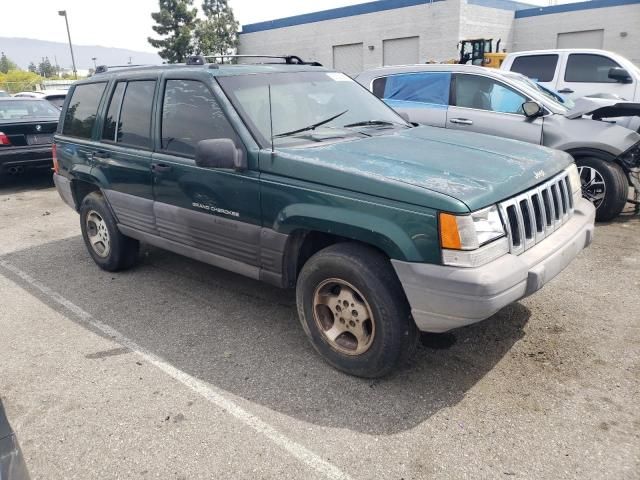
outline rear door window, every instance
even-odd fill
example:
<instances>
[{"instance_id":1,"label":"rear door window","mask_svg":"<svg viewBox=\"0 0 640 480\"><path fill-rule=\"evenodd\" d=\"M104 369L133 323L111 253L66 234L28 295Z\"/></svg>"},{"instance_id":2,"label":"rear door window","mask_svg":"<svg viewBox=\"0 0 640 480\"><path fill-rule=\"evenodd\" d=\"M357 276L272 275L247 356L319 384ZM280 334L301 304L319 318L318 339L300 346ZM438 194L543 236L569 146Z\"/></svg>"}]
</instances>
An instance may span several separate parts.
<instances>
[{"instance_id":1,"label":"rear door window","mask_svg":"<svg viewBox=\"0 0 640 480\"><path fill-rule=\"evenodd\" d=\"M105 140L116 141L116 126L118 122L118 118L122 101L123 94L126 86L126 82L118 82L111 98L104 124L102 138Z\"/></svg>"},{"instance_id":2,"label":"rear door window","mask_svg":"<svg viewBox=\"0 0 640 480\"><path fill-rule=\"evenodd\" d=\"M435 105L448 105L449 101L450 84L451 76L451 72L420 72L418 73L399 74L381 78L375 79L372 86L373 92L378 98L382 98L386 101L399 102L410 102Z\"/></svg>"},{"instance_id":3,"label":"rear door window","mask_svg":"<svg viewBox=\"0 0 640 480\"><path fill-rule=\"evenodd\" d=\"M151 117L155 87L156 81L131 81L127 83L121 108L119 117L118 128L116 134L116 142L131 146L139 147L149 149L152 147L151 133Z\"/></svg>"},{"instance_id":4,"label":"rear door window","mask_svg":"<svg viewBox=\"0 0 640 480\"><path fill-rule=\"evenodd\" d=\"M545 55L533 55L516 57L512 63L511 70L522 74L538 82L549 82L553 80L558 62L558 54L547 54Z\"/></svg>"},{"instance_id":5,"label":"rear door window","mask_svg":"<svg viewBox=\"0 0 640 480\"><path fill-rule=\"evenodd\" d=\"M110 100L104 124L102 139L129 146L147 149L152 149L151 127L152 109L156 82L152 80L142 80L117 83Z\"/></svg>"},{"instance_id":6,"label":"rear door window","mask_svg":"<svg viewBox=\"0 0 640 480\"><path fill-rule=\"evenodd\" d=\"M76 86L73 92L67 109L65 113L62 134L75 137L90 139L92 135L92 131L96 121L98 107L106 86L105 82L85 84Z\"/></svg>"},{"instance_id":7,"label":"rear door window","mask_svg":"<svg viewBox=\"0 0 640 480\"><path fill-rule=\"evenodd\" d=\"M565 74L565 82L571 82L594 83L616 83L616 80L608 77L610 68L621 67L618 63L607 57L595 54L570 54L568 58Z\"/></svg>"},{"instance_id":8,"label":"rear door window","mask_svg":"<svg viewBox=\"0 0 640 480\"><path fill-rule=\"evenodd\" d=\"M216 99L208 88L202 82L189 80L167 80L163 99L161 135L162 139L161 148L168 152L186 156L194 156L197 143L202 140L208 139L227 138L236 139L235 133Z\"/></svg>"}]
</instances>

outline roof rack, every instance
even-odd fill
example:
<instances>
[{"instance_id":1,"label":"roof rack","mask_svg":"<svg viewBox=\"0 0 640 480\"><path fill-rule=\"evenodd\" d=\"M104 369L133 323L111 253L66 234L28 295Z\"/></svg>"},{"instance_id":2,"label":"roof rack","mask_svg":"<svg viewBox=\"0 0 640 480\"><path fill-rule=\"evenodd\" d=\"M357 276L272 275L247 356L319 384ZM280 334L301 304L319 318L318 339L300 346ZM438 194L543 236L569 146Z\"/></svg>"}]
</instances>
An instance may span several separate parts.
<instances>
[{"instance_id":1,"label":"roof rack","mask_svg":"<svg viewBox=\"0 0 640 480\"><path fill-rule=\"evenodd\" d=\"M229 55L193 55L188 57L186 63L188 65L202 65L206 64L208 59L222 59L221 63L224 64L224 59L247 58L283 59L285 64L299 65L322 66L319 62L308 62L295 55L256 55L234 54ZM268 63L281 63L279 62L265 62Z\"/></svg>"},{"instance_id":2,"label":"roof rack","mask_svg":"<svg viewBox=\"0 0 640 480\"><path fill-rule=\"evenodd\" d=\"M100 65L96 67L94 74L98 74L105 73L113 69L129 68L136 67L153 66L150 64L127 64L125 65Z\"/></svg>"}]
</instances>

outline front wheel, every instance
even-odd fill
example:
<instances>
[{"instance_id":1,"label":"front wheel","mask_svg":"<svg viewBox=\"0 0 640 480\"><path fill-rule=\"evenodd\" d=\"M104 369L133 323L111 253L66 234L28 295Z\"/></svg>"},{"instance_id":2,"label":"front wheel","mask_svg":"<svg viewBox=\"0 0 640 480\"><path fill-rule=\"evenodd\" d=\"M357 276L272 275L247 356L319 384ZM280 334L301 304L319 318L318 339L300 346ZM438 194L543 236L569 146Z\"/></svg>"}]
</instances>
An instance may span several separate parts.
<instances>
[{"instance_id":1,"label":"front wheel","mask_svg":"<svg viewBox=\"0 0 640 480\"><path fill-rule=\"evenodd\" d=\"M300 321L313 346L327 362L336 368L351 375L372 378L383 376L412 354L416 346L417 332L406 298L388 258L372 248L352 243L340 243L323 249L308 260L299 275L296 294Z\"/></svg>"},{"instance_id":2,"label":"front wheel","mask_svg":"<svg viewBox=\"0 0 640 480\"><path fill-rule=\"evenodd\" d=\"M618 216L623 209L627 201L628 191L628 182L625 174L620 166L612 162L593 157L581 157L576 159L576 163L581 180L583 197L593 203L596 208L596 221L608 221Z\"/></svg>"}]
</instances>

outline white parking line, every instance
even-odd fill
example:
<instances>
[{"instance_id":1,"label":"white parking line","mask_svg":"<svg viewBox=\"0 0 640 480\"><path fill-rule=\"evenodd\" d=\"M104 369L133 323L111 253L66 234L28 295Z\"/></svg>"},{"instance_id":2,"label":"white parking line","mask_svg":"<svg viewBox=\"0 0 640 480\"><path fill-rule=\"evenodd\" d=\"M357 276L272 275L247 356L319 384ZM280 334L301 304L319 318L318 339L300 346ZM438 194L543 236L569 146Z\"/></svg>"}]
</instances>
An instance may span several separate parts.
<instances>
[{"instance_id":1,"label":"white parking line","mask_svg":"<svg viewBox=\"0 0 640 480\"><path fill-rule=\"evenodd\" d=\"M62 306L83 321L91 325L102 332L116 342L136 353L149 363L155 366L167 374L256 431L262 434L301 462L330 479L343 480L352 480L349 475L300 444L289 438L264 421L252 414L224 396L221 391L173 366L154 354L146 350L108 325L96 319L92 315L10 263L0 260L0 266L11 272L52 300Z\"/></svg>"}]
</instances>

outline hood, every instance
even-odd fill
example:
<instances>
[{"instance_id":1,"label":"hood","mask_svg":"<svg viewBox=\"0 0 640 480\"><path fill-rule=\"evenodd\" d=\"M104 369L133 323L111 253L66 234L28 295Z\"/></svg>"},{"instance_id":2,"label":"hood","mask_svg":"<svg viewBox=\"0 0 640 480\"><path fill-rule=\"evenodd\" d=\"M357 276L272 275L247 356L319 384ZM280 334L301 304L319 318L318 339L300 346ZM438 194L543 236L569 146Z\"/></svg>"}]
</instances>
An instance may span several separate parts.
<instances>
[{"instance_id":1,"label":"hood","mask_svg":"<svg viewBox=\"0 0 640 480\"><path fill-rule=\"evenodd\" d=\"M564 115L570 119L580 118L585 115L592 115L592 119L597 120L604 118L622 117L631 116L636 116L640 115L640 103L631 102L608 98L588 97L582 97L574 101L575 105Z\"/></svg>"},{"instance_id":2,"label":"hood","mask_svg":"<svg viewBox=\"0 0 640 480\"><path fill-rule=\"evenodd\" d=\"M506 199L534 186L558 173L572 163L572 158L566 153L527 143L480 134L423 126L379 136L306 148L278 149L276 156L267 170L278 174L431 208L455 212L475 210Z\"/></svg>"}]
</instances>

